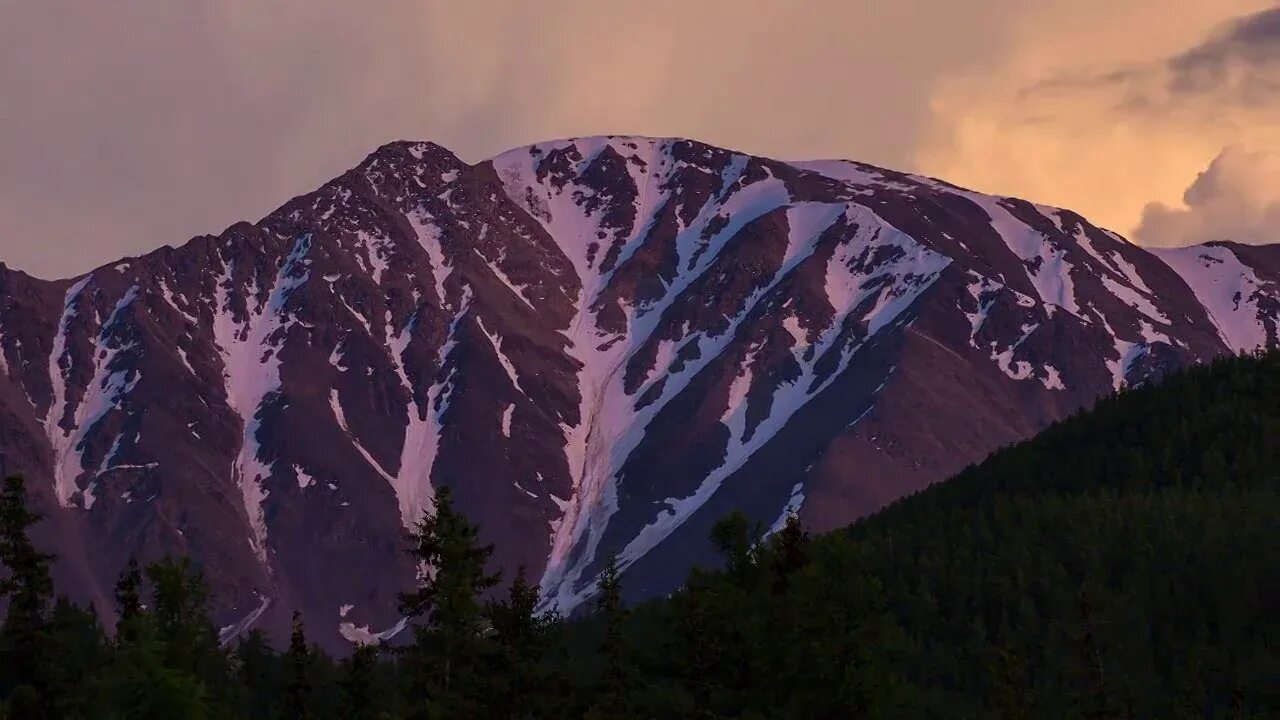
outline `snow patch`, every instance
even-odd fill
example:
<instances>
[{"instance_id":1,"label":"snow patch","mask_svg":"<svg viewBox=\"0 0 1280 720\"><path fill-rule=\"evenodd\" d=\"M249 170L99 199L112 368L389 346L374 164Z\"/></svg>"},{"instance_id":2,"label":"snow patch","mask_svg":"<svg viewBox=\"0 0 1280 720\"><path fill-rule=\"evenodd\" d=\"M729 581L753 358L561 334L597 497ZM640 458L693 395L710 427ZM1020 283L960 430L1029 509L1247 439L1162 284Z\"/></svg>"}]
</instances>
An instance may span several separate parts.
<instances>
[{"instance_id":1,"label":"snow patch","mask_svg":"<svg viewBox=\"0 0 1280 720\"><path fill-rule=\"evenodd\" d=\"M1242 261L1227 245L1203 245L1184 248L1169 249L1157 248L1150 249L1184 280L1202 303L1225 345L1234 352L1249 351L1268 345L1267 331L1262 319L1266 315L1259 302L1268 296L1263 290L1274 290L1274 286L1260 279L1253 268Z\"/></svg>"},{"instance_id":2,"label":"snow patch","mask_svg":"<svg viewBox=\"0 0 1280 720\"><path fill-rule=\"evenodd\" d=\"M252 532L250 544L258 558L265 562L267 550L267 532L263 507L267 492L262 484L271 476L273 462L263 458L258 433L261 426L261 412L266 402L278 394L280 386L280 351L295 320L286 310L288 299L309 279L310 273L304 261L311 247L310 234L297 237L289 254L280 266L267 299L256 307L249 307L256 294L251 291L245 293L246 311L244 317L237 317L230 303L230 293L237 287L227 265L215 286L213 321L213 336L223 361L223 383L227 403L240 418L242 427L241 445L233 470L233 478L241 489L246 513Z\"/></svg>"},{"instance_id":3,"label":"snow patch","mask_svg":"<svg viewBox=\"0 0 1280 720\"><path fill-rule=\"evenodd\" d=\"M729 430L731 439L741 440L745 432L746 415L747 411L747 397L753 382L753 374L751 368L758 347L748 348L747 354L740 364L734 366L736 372L730 385L725 409L721 416L720 420Z\"/></svg>"},{"instance_id":4,"label":"snow patch","mask_svg":"<svg viewBox=\"0 0 1280 720\"><path fill-rule=\"evenodd\" d=\"M431 264L432 274L437 297L442 305L446 304L445 283L451 270L446 260L442 244L442 231L430 215L422 211L408 213L405 217L414 231L417 240L426 253Z\"/></svg>"},{"instance_id":5,"label":"snow patch","mask_svg":"<svg viewBox=\"0 0 1280 720\"><path fill-rule=\"evenodd\" d=\"M778 517L770 527L766 534L766 537L774 534L782 530L790 516L798 514L802 507L805 500L805 495L803 489L803 482L797 482L793 487L789 498Z\"/></svg>"},{"instance_id":6,"label":"snow patch","mask_svg":"<svg viewBox=\"0 0 1280 720\"><path fill-rule=\"evenodd\" d=\"M495 333L489 331L484 324L483 320L476 316L476 323L493 348L496 358L506 373L514 389L522 395L528 396L521 386L518 375L513 365L501 348L501 337Z\"/></svg>"},{"instance_id":7,"label":"snow patch","mask_svg":"<svg viewBox=\"0 0 1280 720\"><path fill-rule=\"evenodd\" d=\"M515 407L514 403L509 403L504 409L501 423L502 433L504 437L511 438L511 423L513 416Z\"/></svg>"},{"instance_id":8,"label":"snow patch","mask_svg":"<svg viewBox=\"0 0 1280 720\"><path fill-rule=\"evenodd\" d=\"M1001 237L1012 252L1023 261L1026 274L1042 302L1052 303L1079 317L1080 309L1075 296L1074 285L1071 276L1074 265L1066 260L1067 251L1042 233L1020 221L1001 205L997 198L968 192L956 192L982 207L991 219L991 226Z\"/></svg>"},{"instance_id":9,"label":"snow patch","mask_svg":"<svg viewBox=\"0 0 1280 720\"><path fill-rule=\"evenodd\" d=\"M1046 389L1057 390L1065 390L1066 388L1061 378L1059 371L1052 365L1046 364L1044 368L1047 374L1041 379Z\"/></svg>"},{"instance_id":10,"label":"snow patch","mask_svg":"<svg viewBox=\"0 0 1280 720\"><path fill-rule=\"evenodd\" d=\"M403 618L394 625L382 632L373 632L367 625L357 626L350 622L339 623L338 630L341 636L350 642L360 645L374 645L390 639L394 637L404 630L407 625L408 618Z\"/></svg>"},{"instance_id":11,"label":"snow patch","mask_svg":"<svg viewBox=\"0 0 1280 720\"><path fill-rule=\"evenodd\" d=\"M309 474L300 466L295 464L293 468L298 485L301 490L311 486L316 482L314 477Z\"/></svg>"}]
</instances>

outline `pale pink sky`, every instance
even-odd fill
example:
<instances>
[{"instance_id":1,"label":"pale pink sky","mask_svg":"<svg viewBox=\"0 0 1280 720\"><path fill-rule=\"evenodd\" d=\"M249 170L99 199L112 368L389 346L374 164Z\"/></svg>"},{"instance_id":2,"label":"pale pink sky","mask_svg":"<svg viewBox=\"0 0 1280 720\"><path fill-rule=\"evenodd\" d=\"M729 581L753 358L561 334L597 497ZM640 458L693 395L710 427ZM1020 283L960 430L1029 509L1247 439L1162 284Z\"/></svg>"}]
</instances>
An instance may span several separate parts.
<instances>
[{"instance_id":1,"label":"pale pink sky","mask_svg":"<svg viewBox=\"0 0 1280 720\"><path fill-rule=\"evenodd\" d=\"M0 0L0 260L43 277L60 277L258 216L344 170L380 143L399 138L434 139L472 162L528 142L572 135L618 133L684 136L784 159L849 158L936 175L972 187L1068 206L1145 244L1181 244L1225 237L1257 243L1280 237L1280 7L1272 0L927 0L651 1L643 3L387 0L365 3L312 0L198 1Z\"/></svg>"}]
</instances>

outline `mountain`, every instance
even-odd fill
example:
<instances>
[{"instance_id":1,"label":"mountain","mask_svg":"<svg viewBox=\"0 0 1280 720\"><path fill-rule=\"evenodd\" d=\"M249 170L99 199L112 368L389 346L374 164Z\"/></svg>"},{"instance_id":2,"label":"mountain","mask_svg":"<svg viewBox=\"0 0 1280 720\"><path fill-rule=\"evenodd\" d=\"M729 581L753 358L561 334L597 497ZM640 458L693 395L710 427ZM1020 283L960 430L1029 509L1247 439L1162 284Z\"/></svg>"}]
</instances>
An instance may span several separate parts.
<instances>
[{"instance_id":1,"label":"mountain","mask_svg":"<svg viewBox=\"0 0 1280 720\"><path fill-rule=\"evenodd\" d=\"M497 547L498 564L540 576L544 597L566 611L582 601L608 553L618 554L633 599L668 593L711 551L705 539L712 522L735 507L774 528L793 510L814 530L836 528L957 471L1124 386L1278 338L1280 246L1250 247L1226 243L1152 253L1063 210L968 191L940 181L843 161L784 163L685 140L605 137L539 143L470 166L434 143L391 143L355 168L265 217L63 281L46 281L0 266L0 442L10 470L26 474L46 515L44 544L59 553L59 586L109 609L115 577L131 555L192 554L206 569L226 638L258 624L282 636L290 610L301 609L318 638L330 643L396 632L396 593L413 585L417 570L404 553L404 535L443 484Z\"/></svg>"}]
</instances>

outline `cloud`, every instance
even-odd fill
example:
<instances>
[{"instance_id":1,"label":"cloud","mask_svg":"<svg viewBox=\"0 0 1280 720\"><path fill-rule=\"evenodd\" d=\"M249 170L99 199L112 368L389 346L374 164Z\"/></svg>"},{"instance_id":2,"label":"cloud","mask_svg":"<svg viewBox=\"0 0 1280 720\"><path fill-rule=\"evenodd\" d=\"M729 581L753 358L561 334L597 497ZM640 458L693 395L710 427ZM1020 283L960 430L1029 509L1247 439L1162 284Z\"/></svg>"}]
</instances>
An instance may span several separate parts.
<instances>
[{"instance_id":1,"label":"cloud","mask_svg":"<svg viewBox=\"0 0 1280 720\"><path fill-rule=\"evenodd\" d=\"M1280 8L1270 8L1241 18L1229 24L1202 44L1170 59L1166 64L1170 79L1169 88L1174 95L1210 96L1220 101L1231 102L1247 106L1280 106Z\"/></svg>"},{"instance_id":2,"label":"cloud","mask_svg":"<svg viewBox=\"0 0 1280 720\"><path fill-rule=\"evenodd\" d=\"M1276 38L1280 11L1270 0L1224 0L1212 3L1179 3L1175 13L1162 1L1112 4L1085 0L1068 12L1041 11L1022 34L1028 41L1013 48L998 74L983 78L958 78L943 84L934 97L934 125L920 146L917 163L933 173L986 191L1017 195L1078 210L1099 223L1123 233L1135 233L1152 203L1174 210L1186 210L1181 199L1191 182L1229 147L1268 148L1280 137L1280 38ZM1134 236L1145 242L1154 238L1149 228Z\"/></svg>"},{"instance_id":3,"label":"cloud","mask_svg":"<svg viewBox=\"0 0 1280 720\"><path fill-rule=\"evenodd\" d=\"M1229 144L1246 143L1277 114L1261 109L1271 66L1268 23L1249 19L1272 3L1255 0L1182 0L1171 13L1166 0L900 0L891 4L829 0L654 0L638 3L388 0L373 4L333 0L179 3L163 0L0 2L0 260L46 277L67 275L261 215L351 166L374 147L393 138L431 138L472 162L532 141L583 134L628 133L684 136L785 159L844 157L933 174L976 187L1067 205L1120 230L1132 229L1152 200L1177 208L1188 184ZM1128 97L1165 101L1177 87L1211 89L1205 77L1233 78L1231 110L1219 113L1208 100L1170 115L1112 110Z\"/></svg>"},{"instance_id":4,"label":"cloud","mask_svg":"<svg viewBox=\"0 0 1280 720\"><path fill-rule=\"evenodd\" d=\"M1220 153L1186 190L1180 207L1171 207L1158 202L1147 204L1135 234L1137 242L1153 246L1183 246L1218 240L1225 240L1254 244L1280 242L1280 149L1255 149L1233 146Z\"/></svg>"},{"instance_id":5,"label":"cloud","mask_svg":"<svg viewBox=\"0 0 1280 720\"><path fill-rule=\"evenodd\" d=\"M928 89L940 73L964 67L980 69L1005 31L1001 11L1016 0L976 0L965 5L924 0L883 3L744 0L659 0L625 3L388 0L376 3L323 0L181 3L164 0L47 0L0 4L0 259L43 276L62 276L255 217L353 165L377 145L398 138L433 139L472 162L529 142L581 134L624 133L680 135L784 158L850 157L897 166L909 164L917 135L928 118ZM955 33L985 7L993 19Z\"/></svg>"},{"instance_id":6,"label":"cloud","mask_svg":"<svg viewBox=\"0 0 1280 720\"><path fill-rule=\"evenodd\" d=\"M1191 115L1220 112L1225 106L1249 110L1280 108L1280 7L1261 10L1227 22L1195 46L1164 58L1125 67L1082 73L1065 73L1042 80L1023 92L1022 97L1029 101L1052 101L1054 96L1092 94L1100 98L1114 98L1111 108L1117 112L1157 115Z\"/></svg>"}]
</instances>

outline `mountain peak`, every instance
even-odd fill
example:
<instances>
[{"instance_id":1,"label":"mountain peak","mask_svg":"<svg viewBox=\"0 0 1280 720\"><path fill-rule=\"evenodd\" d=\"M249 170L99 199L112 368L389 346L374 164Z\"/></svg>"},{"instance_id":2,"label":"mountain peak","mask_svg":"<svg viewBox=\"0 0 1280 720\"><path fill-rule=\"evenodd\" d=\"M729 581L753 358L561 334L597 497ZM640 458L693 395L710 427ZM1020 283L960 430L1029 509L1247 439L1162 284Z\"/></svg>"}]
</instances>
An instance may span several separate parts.
<instances>
[{"instance_id":1,"label":"mountain peak","mask_svg":"<svg viewBox=\"0 0 1280 720\"><path fill-rule=\"evenodd\" d=\"M417 160L422 160L426 158L434 158L447 159L454 162L459 162L457 156L450 150L434 142L421 140L397 140L385 143L374 150L368 157L371 158L404 155L410 156Z\"/></svg>"}]
</instances>

